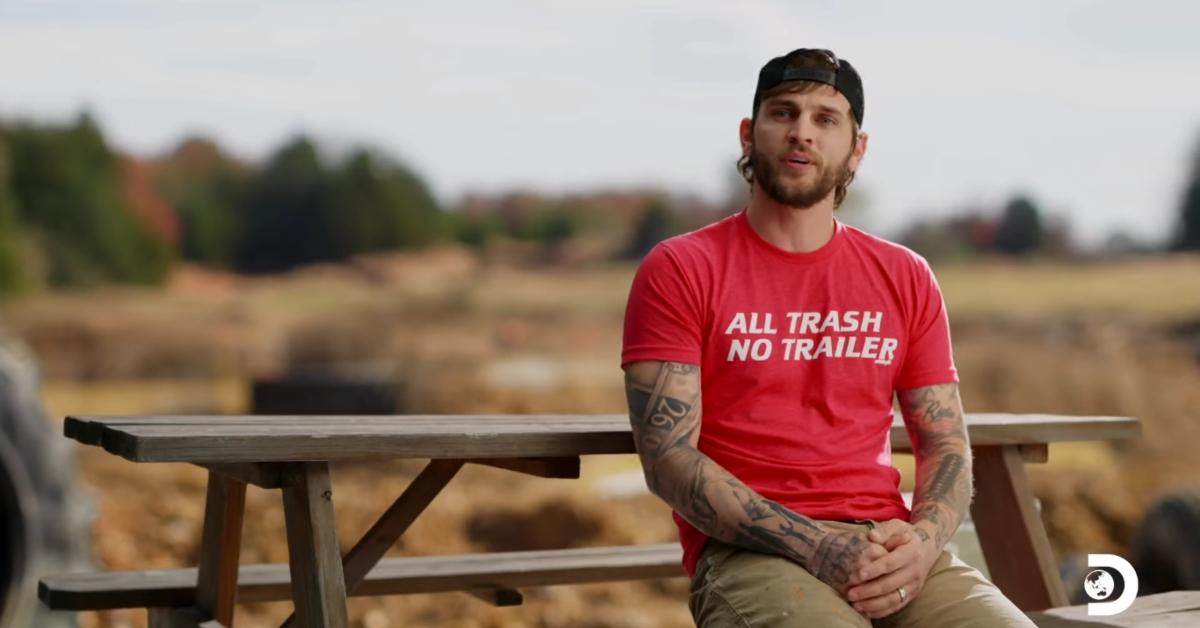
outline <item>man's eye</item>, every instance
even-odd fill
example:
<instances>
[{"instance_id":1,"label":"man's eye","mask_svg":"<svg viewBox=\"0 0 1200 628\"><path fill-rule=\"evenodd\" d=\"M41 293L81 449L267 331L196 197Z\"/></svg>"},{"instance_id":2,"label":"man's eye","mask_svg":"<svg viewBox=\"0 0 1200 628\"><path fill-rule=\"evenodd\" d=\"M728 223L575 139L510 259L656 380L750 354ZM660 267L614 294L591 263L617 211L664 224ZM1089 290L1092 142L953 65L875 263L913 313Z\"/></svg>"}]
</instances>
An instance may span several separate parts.
<instances>
[{"instance_id":1,"label":"man's eye","mask_svg":"<svg viewBox=\"0 0 1200 628\"><path fill-rule=\"evenodd\" d=\"M792 117L792 112L789 110L784 109L780 110L774 110L774 117L779 118L788 118Z\"/></svg>"},{"instance_id":2,"label":"man's eye","mask_svg":"<svg viewBox=\"0 0 1200 628\"><path fill-rule=\"evenodd\" d=\"M831 125L836 124L837 120L829 116L824 116L820 119L823 123Z\"/></svg>"}]
</instances>

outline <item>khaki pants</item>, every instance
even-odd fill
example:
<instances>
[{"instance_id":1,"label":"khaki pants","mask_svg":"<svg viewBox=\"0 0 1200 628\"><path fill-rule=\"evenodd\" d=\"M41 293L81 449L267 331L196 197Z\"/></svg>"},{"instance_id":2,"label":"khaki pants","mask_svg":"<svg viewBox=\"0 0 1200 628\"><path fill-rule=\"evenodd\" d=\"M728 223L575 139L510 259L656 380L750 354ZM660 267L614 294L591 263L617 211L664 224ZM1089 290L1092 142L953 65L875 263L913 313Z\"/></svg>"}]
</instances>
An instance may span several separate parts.
<instances>
[{"instance_id":1,"label":"khaki pants","mask_svg":"<svg viewBox=\"0 0 1200 628\"><path fill-rule=\"evenodd\" d=\"M921 592L899 611L888 617L872 620L859 613L833 589L790 560L748 551L711 539L698 562L695 576L692 581L689 607L699 628L752 627L905 628L1036 627L1029 619L977 570L967 565L945 550L934 565ZM821 521L829 526L866 531L874 524Z\"/></svg>"}]
</instances>

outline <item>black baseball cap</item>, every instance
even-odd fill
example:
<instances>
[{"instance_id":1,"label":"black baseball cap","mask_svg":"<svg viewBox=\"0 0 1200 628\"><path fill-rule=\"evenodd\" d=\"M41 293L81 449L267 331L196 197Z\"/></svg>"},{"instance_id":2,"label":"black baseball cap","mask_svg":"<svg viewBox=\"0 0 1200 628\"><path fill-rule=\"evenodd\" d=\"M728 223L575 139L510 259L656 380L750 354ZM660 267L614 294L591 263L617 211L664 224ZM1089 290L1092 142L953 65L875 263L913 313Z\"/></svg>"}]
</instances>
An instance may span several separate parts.
<instances>
[{"instance_id":1,"label":"black baseball cap","mask_svg":"<svg viewBox=\"0 0 1200 628\"><path fill-rule=\"evenodd\" d=\"M801 48L770 60L760 70L752 111L757 113L763 94L784 82L796 80L814 81L831 85L845 96L859 125L863 124L864 106L864 95L861 79L858 73L848 61L836 57L833 52L825 49L811 49ZM837 71L814 68L789 67L792 57L804 53L817 53L828 56L836 65Z\"/></svg>"}]
</instances>

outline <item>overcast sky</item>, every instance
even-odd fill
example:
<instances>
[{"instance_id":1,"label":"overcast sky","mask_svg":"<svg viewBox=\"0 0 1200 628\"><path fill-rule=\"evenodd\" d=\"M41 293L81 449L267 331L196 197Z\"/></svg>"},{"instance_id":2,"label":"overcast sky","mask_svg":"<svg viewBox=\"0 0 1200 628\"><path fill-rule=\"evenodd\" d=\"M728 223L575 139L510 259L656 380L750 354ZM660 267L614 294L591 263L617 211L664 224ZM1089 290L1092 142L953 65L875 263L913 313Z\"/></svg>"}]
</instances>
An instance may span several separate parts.
<instances>
[{"instance_id":1,"label":"overcast sky","mask_svg":"<svg viewBox=\"0 0 1200 628\"><path fill-rule=\"evenodd\" d=\"M1188 160L1200 141L1200 4L1189 0L942 2L751 2L608 0L493 2L174 2L0 1L0 115L62 119L88 106L118 148L141 154L162 152L188 133L205 133L240 155L257 159L300 130L342 144L365 142L384 148L413 166L449 204L468 192L530 187L548 191L589 190L612 185L656 185L718 199L729 192L738 121L748 115L757 71L767 59L797 47L828 47L857 66L864 79L869 150L854 186L868 198L868 226L887 236L918 216L948 212L969 204L991 206L1021 190L1070 222L1077 233L1093 244L1118 229L1150 240L1164 238L1176 214Z\"/></svg>"}]
</instances>

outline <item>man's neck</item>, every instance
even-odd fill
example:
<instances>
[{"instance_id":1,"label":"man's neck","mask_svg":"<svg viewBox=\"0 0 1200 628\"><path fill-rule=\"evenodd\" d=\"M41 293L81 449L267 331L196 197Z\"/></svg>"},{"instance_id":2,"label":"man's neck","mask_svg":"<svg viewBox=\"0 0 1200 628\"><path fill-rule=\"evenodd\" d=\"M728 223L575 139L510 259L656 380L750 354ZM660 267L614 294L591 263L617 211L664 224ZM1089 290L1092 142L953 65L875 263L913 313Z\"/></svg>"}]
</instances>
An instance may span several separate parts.
<instances>
[{"instance_id":1,"label":"man's neck","mask_svg":"<svg viewBox=\"0 0 1200 628\"><path fill-rule=\"evenodd\" d=\"M819 249L831 240L834 232L833 205L832 194L815 205L805 208L792 207L778 203L756 186L746 211L747 219L751 227L764 239L782 250L799 253L807 253Z\"/></svg>"}]
</instances>

